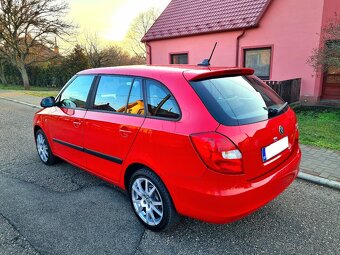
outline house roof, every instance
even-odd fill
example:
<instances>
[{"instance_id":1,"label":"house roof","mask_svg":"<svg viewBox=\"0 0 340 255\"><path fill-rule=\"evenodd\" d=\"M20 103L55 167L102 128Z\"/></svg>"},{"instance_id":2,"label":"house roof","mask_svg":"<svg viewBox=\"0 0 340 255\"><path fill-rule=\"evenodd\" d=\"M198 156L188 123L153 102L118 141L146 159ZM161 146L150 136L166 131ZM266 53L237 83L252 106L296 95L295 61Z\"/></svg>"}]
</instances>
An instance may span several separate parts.
<instances>
[{"instance_id":1,"label":"house roof","mask_svg":"<svg viewBox=\"0 0 340 255\"><path fill-rule=\"evenodd\" d=\"M142 42L194 35L234 30L254 27L258 26L259 22L263 15L271 0L172 0L167 7L144 36Z\"/></svg>"}]
</instances>

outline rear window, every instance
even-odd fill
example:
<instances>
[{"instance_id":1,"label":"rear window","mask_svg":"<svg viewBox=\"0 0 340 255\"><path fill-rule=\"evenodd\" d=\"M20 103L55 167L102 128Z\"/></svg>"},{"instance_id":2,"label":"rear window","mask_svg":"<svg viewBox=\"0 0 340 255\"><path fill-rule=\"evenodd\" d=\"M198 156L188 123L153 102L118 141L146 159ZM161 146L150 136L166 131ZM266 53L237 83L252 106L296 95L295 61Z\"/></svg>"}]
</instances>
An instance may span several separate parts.
<instances>
[{"instance_id":1,"label":"rear window","mask_svg":"<svg viewBox=\"0 0 340 255\"><path fill-rule=\"evenodd\" d=\"M192 86L214 118L221 124L231 126L249 124L263 121L282 113L287 110L286 104L270 87L254 76L237 76L233 77L226 77L190 82Z\"/></svg>"}]
</instances>

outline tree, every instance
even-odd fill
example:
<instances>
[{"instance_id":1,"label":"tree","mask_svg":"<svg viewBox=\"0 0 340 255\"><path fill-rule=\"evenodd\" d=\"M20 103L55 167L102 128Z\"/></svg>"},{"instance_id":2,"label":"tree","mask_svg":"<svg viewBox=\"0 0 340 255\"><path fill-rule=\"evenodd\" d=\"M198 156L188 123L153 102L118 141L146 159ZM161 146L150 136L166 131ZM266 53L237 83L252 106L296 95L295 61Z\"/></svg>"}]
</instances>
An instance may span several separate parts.
<instances>
[{"instance_id":1,"label":"tree","mask_svg":"<svg viewBox=\"0 0 340 255\"><path fill-rule=\"evenodd\" d=\"M130 65L140 64L144 63L139 58L131 57L131 55L120 47L116 45L112 45L112 46L105 48L102 52L103 56L102 65L105 66L117 66Z\"/></svg>"},{"instance_id":2,"label":"tree","mask_svg":"<svg viewBox=\"0 0 340 255\"><path fill-rule=\"evenodd\" d=\"M151 9L145 12L140 13L134 20L130 26L126 38L130 48L137 58L141 59L145 64L146 58L146 49L144 43L141 42L142 37L143 37L156 20L159 16L159 14L160 14L158 10L154 8Z\"/></svg>"},{"instance_id":3,"label":"tree","mask_svg":"<svg viewBox=\"0 0 340 255\"><path fill-rule=\"evenodd\" d=\"M328 24L323 30L321 36L321 47L317 49L313 49L312 55L307 61L314 69L316 72L321 70L324 72L328 71L331 68L340 69L340 17L336 13L335 16Z\"/></svg>"},{"instance_id":4,"label":"tree","mask_svg":"<svg viewBox=\"0 0 340 255\"><path fill-rule=\"evenodd\" d=\"M91 34L87 33L83 41L82 46L86 54L91 68L95 68L102 67L105 56L103 51L99 45L100 45L97 34Z\"/></svg>"},{"instance_id":5,"label":"tree","mask_svg":"<svg viewBox=\"0 0 340 255\"><path fill-rule=\"evenodd\" d=\"M69 32L73 26L63 20L69 5L56 0L0 0L0 52L1 56L18 69L21 75L25 89L29 89L30 84L27 72L27 66L34 63L46 61L49 58L51 58L51 54L45 54L40 52L41 48L52 47L54 37L56 36L61 38Z\"/></svg>"},{"instance_id":6,"label":"tree","mask_svg":"<svg viewBox=\"0 0 340 255\"><path fill-rule=\"evenodd\" d=\"M63 68L68 76L70 79L73 75L82 70L90 68L89 62L84 50L80 45L76 45L71 54L68 55L63 62Z\"/></svg>"},{"instance_id":7,"label":"tree","mask_svg":"<svg viewBox=\"0 0 340 255\"><path fill-rule=\"evenodd\" d=\"M0 56L0 82L2 82L4 84L8 84L7 78L6 78L5 74L5 70L6 60Z\"/></svg>"}]
</instances>

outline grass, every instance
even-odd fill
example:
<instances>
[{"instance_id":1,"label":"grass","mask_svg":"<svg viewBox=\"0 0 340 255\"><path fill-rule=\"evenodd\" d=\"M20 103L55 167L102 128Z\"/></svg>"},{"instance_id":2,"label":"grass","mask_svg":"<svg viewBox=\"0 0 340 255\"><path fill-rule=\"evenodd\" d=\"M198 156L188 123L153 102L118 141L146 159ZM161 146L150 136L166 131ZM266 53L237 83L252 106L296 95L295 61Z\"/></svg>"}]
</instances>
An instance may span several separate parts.
<instances>
[{"instance_id":1,"label":"grass","mask_svg":"<svg viewBox=\"0 0 340 255\"><path fill-rule=\"evenodd\" d=\"M340 150L340 109L332 108L310 107L299 107L294 109L295 113L296 112L299 123L300 137L300 142L303 144L330 149L336 150Z\"/></svg>"},{"instance_id":2,"label":"grass","mask_svg":"<svg viewBox=\"0 0 340 255\"><path fill-rule=\"evenodd\" d=\"M56 97L56 95L57 95L59 91L25 91L22 93L29 95L43 98L45 97L49 97L53 96Z\"/></svg>"},{"instance_id":3,"label":"grass","mask_svg":"<svg viewBox=\"0 0 340 255\"><path fill-rule=\"evenodd\" d=\"M25 90L23 86L15 85L6 85L0 84L0 89L5 90L16 90L28 95L39 97L44 97L55 96L58 94L59 90L58 88L46 87L30 86L30 90Z\"/></svg>"},{"instance_id":4,"label":"grass","mask_svg":"<svg viewBox=\"0 0 340 255\"><path fill-rule=\"evenodd\" d=\"M57 91L58 89L59 88L51 87L44 87L34 86L30 86L30 91ZM6 85L0 84L0 89L9 90L25 90L23 86L19 85Z\"/></svg>"}]
</instances>

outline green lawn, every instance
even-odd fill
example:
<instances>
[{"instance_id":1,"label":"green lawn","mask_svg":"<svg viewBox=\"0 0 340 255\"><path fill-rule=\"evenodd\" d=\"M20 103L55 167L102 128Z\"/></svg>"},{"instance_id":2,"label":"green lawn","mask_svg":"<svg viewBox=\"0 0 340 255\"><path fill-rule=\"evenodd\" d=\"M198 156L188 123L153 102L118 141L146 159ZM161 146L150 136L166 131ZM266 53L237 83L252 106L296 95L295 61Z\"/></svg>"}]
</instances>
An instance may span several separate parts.
<instances>
[{"instance_id":1,"label":"green lawn","mask_svg":"<svg viewBox=\"0 0 340 255\"><path fill-rule=\"evenodd\" d=\"M55 98L59 92L60 91L24 91L22 92L28 95L39 97L41 98L54 96Z\"/></svg>"},{"instance_id":2,"label":"green lawn","mask_svg":"<svg viewBox=\"0 0 340 255\"><path fill-rule=\"evenodd\" d=\"M30 87L30 90L24 90L24 88L23 86L15 85L6 85L0 84L0 89L7 90L17 90L29 95L39 97L43 97L56 96L58 93L60 89L60 88L43 87L33 86Z\"/></svg>"},{"instance_id":3,"label":"green lawn","mask_svg":"<svg viewBox=\"0 0 340 255\"><path fill-rule=\"evenodd\" d=\"M61 88L49 87L44 87L34 86L30 86L30 91L55 91L59 89ZM0 89L11 90L24 90L24 87L19 85L8 85L0 84Z\"/></svg>"},{"instance_id":4,"label":"green lawn","mask_svg":"<svg viewBox=\"0 0 340 255\"><path fill-rule=\"evenodd\" d=\"M331 108L311 107L299 107L294 109L297 115L299 123L300 137L300 143L320 147L336 150L340 150L340 109Z\"/></svg>"}]
</instances>

